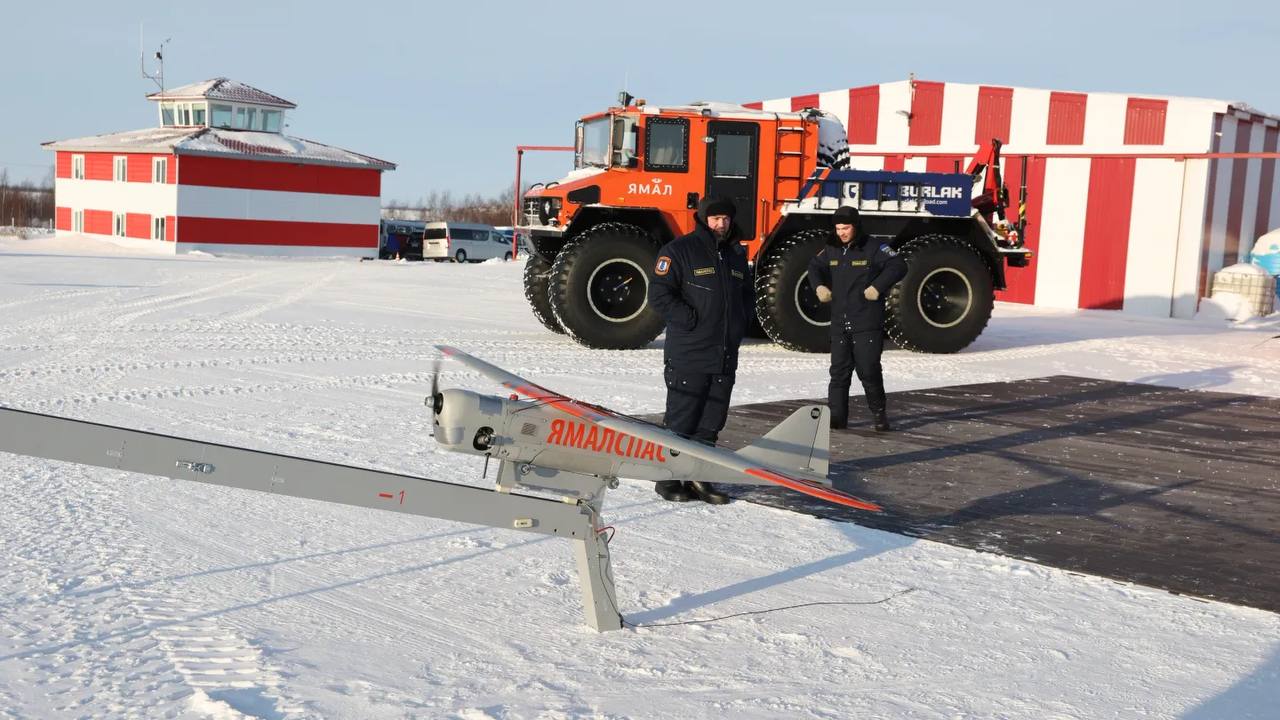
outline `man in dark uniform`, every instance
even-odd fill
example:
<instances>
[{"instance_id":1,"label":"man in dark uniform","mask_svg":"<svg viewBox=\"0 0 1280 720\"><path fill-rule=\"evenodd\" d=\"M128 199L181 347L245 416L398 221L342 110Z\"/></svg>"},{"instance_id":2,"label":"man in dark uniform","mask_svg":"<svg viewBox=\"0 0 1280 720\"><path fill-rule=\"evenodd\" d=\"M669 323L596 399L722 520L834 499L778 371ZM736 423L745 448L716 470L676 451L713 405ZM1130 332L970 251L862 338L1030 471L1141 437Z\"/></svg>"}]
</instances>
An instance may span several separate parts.
<instances>
[{"instance_id":1,"label":"man in dark uniform","mask_svg":"<svg viewBox=\"0 0 1280 720\"><path fill-rule=\"evenodd\" d=\"M907 265L890 247L871 239L861 226L857 209L842 205L833 215L834 232L823 249L809 263L809 278L820 301L832 303L830 331L831 341L829 397L832 429L846 428L848 419L849 388L854 370L862 384L868 405L874 417L874 430L883 432L891 429L887 416L881 361L886 297L892 287L906 275Z\"/></svg>"},{"instance_id":2,"label":"man in dark uniform","mask_svg":"<svg viewBox=\"0 0 1280 720\"><path fill-rule=\"evenodd\" d=\"M664 350L664 378L667 389L664 425L674 432L713 446L725 423L736 372L739 347L748 326L748 313L753 309L753 297L745 251L737 239L733 221L736 210L731 200L709 196L698 205L695 230L661 247L649 288L648 300L667 320ZM657 494L670 501L687 501L696 497L710 504L726 504L730 498L706 482L663 481L656 483Z\"/></svg>"}]
</instances>

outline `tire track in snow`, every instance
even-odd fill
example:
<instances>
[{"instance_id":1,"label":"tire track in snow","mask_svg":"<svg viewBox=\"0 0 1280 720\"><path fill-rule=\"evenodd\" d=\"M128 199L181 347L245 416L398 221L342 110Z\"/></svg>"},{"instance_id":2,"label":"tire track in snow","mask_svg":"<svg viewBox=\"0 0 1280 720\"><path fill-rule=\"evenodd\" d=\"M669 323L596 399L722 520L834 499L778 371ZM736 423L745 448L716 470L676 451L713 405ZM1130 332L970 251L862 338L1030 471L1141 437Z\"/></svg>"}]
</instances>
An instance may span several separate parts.
<instances>
[{"instance_id":1,"label":"tire track in snow","mask_svg":"<svg viewBox=\"0 0 1280 720\"><path fill-rule=\"evenodd\" d=\"M237 276L221 282L187 291L164 296L155 297L129 304L117 309L129 309L134 311L115 315L102 323L117 328L132 324L136 319L161 310L171 310L196 304L225 298L229 289L239 285L249 284L251 288L263 286L270 283L254 283L259 278L272 275L271 271L259 271L250 274Z\"/></svg>"},{"instance_id":2,"label":"tire track in snow","mask_svg":"<svg viewBox=\"0 0 1280 720\"><path fill-rule=\"evenodd\" d=\"M123 288L113 287L104 287L91 289L54 291L10 301L0 302L0 310L7 311L12 308L34 303L46 304L59 301L113 292L120 293Z\"/></svg>"},{"instance_id":3,"label":"tire track in snow","mask_svg":"<svg viewBox=\"0 0 1280 720\"><path fill-rule=\"evenodd\" d=\"M339 271L332 271L317 281L304 283L297 289L279 298L231 315L227 316L227 320L233 322L241 322L261 315L267 312L291 305L305 299L328 285L339 275Z\"/></svg>"},{"instance_id":4,"label":"tire track in snow","mask_svg":"<svg viewBox=\"0 0 1280 720\"><path fill-rule=\"evenodd\" d=\"M1 586L5 604L24 607L22 625L5 628L11 653L0 652L0 662L21 662L26 680L57 700L53 708L60 713L99 717L185 717L193 707L217 708L220 703L255 717L285 717L302 709L282 696L283 677L265 662L260 650L207 612L208 598L191 598L180 588L154 581L167 569L153 551L164 541L131 521L130 476L98 470L65 473L38 469L23 474L23 482L0 496L24 520L6 534L7 564ZM141 697L166 699L160 706L139 706L136 700Z\"/></svg>"},{"instance_id":5,"label":"tire track in snow","mask_svg":"<svg viewBox=\"0 0 1280 720\"><path fill-rule=\"evenodd\" d=\"M266 663L260 650L213 618L203 614L200 606L165 593L149 590L136 591L134 603L144 621L156 627L151 634L157 639L159 648L187 685L197 691L190 700L193 706L221 703L252 717L279 718L301 711L301 707L291 706L281 694L283 681L277 670Z\"/></svg>"},{"instance_id":6,"label":"tire track in snow","mask_svg":"<svg viewBox=\"0 0 1280 720\"><path fill-rule=\"evenodd\" d=\"M78 594L85 588L116 586L155 566L148 544L130 520L122 497L127 487L118 474L50 468L47 463L6 462L6 482L0 494L15 527L7 528L9 566L3 576L7 597L25 609L11 616L25 618L18 627L7 627L5 635L13 639L7 661L20 663L25 681L53 700L50 706L59 714L114 717L177 716L173 711L190 692L147 631L128 592L102 592L85 599ZM134 700L139 697L167 699L176 705L139 708Z\"/></svg>"}]
</instances>

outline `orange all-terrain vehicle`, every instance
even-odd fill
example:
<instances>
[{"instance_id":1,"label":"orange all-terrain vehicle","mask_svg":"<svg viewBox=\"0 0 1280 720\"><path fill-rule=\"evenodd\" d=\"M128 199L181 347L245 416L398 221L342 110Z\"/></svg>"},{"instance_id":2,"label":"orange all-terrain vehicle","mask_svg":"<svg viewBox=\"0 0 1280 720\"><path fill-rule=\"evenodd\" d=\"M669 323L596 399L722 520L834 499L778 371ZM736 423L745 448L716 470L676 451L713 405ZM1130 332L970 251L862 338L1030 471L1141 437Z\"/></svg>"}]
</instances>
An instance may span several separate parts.
<instances>
[{"instance_id":1,"label":"orange all-terrain vehicle","mask_svg":"<svg viewBox=\"0 0 1280 720\"><path fill-rule=\"evenodd\" d=\"M1031 253L1022 247L1023 225L1004 221L1008 194L999 179L999 140L994 140L963 173L920 173L848 170L845 130L836 118L816 110L789 113L760 111L716 102L654 108L623 93L621 105L577 122L574 171L559 181L531 187L524 196L519 226L534 250L525 269L525 294L539 320L548 328L594 348L628 349L648 345L662 330L665 322L647 303L648 277L661 245L694 228L697 202L708 194L733 198L737 209L735 223L754 266L758 331L790 349L819 352L828 350L829 306L819 303L807 279L807 262L825 243L833 210L844 203L857 206L867 231L905 256L910 272L887 299L887 335L901 347L929 352L956 352L977 338L990 318L995 289L1005 287L1005 265L1025 266Z\"/></svg>"}]
</instances>

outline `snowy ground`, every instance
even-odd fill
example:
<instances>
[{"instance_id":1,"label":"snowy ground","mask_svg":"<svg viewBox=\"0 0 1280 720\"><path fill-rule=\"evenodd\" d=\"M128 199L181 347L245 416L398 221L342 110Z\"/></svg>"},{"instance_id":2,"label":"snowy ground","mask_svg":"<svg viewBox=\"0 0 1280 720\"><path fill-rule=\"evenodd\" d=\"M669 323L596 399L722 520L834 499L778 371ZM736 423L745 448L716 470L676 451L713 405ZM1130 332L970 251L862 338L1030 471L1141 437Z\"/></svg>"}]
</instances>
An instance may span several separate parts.
<instances>
[{"instance_id":1,"label":"snowy ground","mask_svg":"<svg viewBox=\"0 0 1280 720\"><path fill-rule=\"evenodd\" d=\"M612 546L621 610L635 624L674 622L815 601L874 601L912 590L880 604L790 610L717 622L596 634L583 626L569 544L555 539L0 455L0 717L683 718L1275 718L1280 702L1280 617L1262 611L1202 601L990 555L740 503L720 508L662 503L645 484L628 482L611 495L607 516L619 529ZM661 409L660 351L591 352L539 328L521 298L519 264L445 265L153 256L85 240L0 238L0 405L464 482L478 482L480 461L439 452L428 437L423 407L434 343L449 342L538 382L626 412ZM1256 322L1250 327L1001 306L983 338L958 356L885 355L891 391L1060 373L1277 396L1280 385L1280 321ZM822 395L826 360L755 343L745 349L735 402ZM443 382L491 390L478 376L454 367Z\"/></svg>"}]
</instances>

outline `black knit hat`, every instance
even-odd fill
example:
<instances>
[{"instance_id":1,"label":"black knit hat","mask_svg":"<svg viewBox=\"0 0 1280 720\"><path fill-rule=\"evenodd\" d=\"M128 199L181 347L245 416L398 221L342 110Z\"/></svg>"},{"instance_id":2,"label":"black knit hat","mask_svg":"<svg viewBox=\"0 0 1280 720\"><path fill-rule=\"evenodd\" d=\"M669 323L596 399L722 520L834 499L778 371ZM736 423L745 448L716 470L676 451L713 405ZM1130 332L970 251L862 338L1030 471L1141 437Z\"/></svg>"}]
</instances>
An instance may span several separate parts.
<instances>
[{"instance_id":1,"label":"black knit hat","mask_svg":"<svg viewBox=\"0 0 1280 720\"><path fill-rule=\"evenodd\" d=\"M698 215L704 221L711 216L724 215L734 219L736 213L736 209L732 200L721 196L708 196L701 201L698 208Z\"/></svg>"},{"instance_id":2,"label":"black knit hat","mask_svg":"<svg viewBox=\"0 0 1280 720\"><path fill-rule=\"evenodd\" d=\"M860 217L858 210L854 207L850 206L841 206L832 214L832 221L833 225L842 224L847 224L856 226L859 225Z\"/></svg>"}]
</instances>

